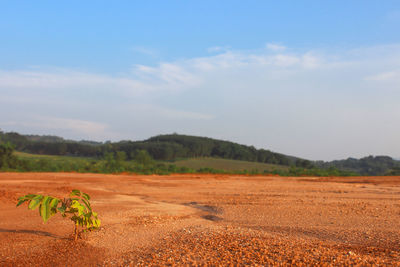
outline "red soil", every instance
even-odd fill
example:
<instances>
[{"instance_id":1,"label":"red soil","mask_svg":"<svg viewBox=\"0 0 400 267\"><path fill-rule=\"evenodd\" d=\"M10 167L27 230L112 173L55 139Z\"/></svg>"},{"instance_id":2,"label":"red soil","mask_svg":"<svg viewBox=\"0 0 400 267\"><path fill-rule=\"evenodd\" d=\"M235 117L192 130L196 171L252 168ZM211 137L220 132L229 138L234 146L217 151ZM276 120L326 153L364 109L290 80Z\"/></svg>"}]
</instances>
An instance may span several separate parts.
<instances>
[{"instance_id":1,"label":"red soil","mask_svg":"<svg viewBox=\"0 0 400 267\"><path fill-rule=\"evenodd\" d=\"M0 173L0 266L86 266L181 265L195 264L200 265L324 265L400 265L400 177L353 177L315 178L303 177L297 178L232 176L224 175L201 175L197 174L162 176L117 175L62 173ZM102 228L98 231L86 234L83 239L76 242L72 241L73 224L57 215L44 224L36 211L29 211L25 205L15 208L17 197L31 192L65 197L74 187L90 194L92 198L92 205L102 221Z\"/></svg>"}]
</instances>

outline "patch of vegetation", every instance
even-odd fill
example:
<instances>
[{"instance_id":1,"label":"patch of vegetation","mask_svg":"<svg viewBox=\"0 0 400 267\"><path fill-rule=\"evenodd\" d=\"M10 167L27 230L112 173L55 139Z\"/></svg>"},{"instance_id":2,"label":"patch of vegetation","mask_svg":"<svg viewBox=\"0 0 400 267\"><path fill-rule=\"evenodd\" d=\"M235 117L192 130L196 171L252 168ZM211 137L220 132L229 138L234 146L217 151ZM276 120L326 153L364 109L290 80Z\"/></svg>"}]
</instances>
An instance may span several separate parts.
<instances>
[{"instance_id":1,"label":"patch of vegetation","mask_svg":"<svg viewBox=\"0 0 400 267\"><path fill-rule=\"evenodd\" d=\"M39 209L39 214L44 222L46 223L48 219L57 213L60 213L64 217L69 217L75 226L74 231L74 238L76 241L82 232L91 231L99 228L101 223L98 218L98 214L92 210L90 203L90 197L89 195L78 190L72 190L69 198L65 198L62 200L58 198L50 196L45 196L37 194L30 194L23 196L18 199L17 207L26 202L28 202L28 209L32 210Z\"/></svg>"},{"instance_id":2,"label":"patch of vegetation","mask_svg":"<svg viewBox=\"0 0 400 267\"><path fill-rule=\"evenodd\" d=\"M327 169L311 168L304 168L293 166L289 167L277 165L252 162L229 160L214 158L180 160L174 164L154 160L146 150L140 150L131 155L132 160L127 159L127 154L123 151L119 151L115 153L107 152L104 157L100 159L66 156L37 155L20 152L12 153L13 149L11 145L7 144L0 144L0 148L3 146L7 148L0 151L8 151L0 156L6 163L0 170L11 171L48 172L69 172L92 173L122 173L124 172L142 174L152 174L167 175L173 173L214 173L237 174L255 175L260 174L271 174L283 176L339 176L356 175L352 172L344 171L340 171L334 168Z\"/></svg>"},{"instance_id":3,"label":"patch of vegetation","mask_svg":"<svg viewBox=\"0 0 400 267\"><path fill-rule=\"evenodd\" d=\"M12 145L8 142L6 143L0 143L0 169L7 170L16 168L18 164L18 160L17 159L13 153L14 149Z\"/></svg>"},{"instance_id":4,"label":"patch of vegetation","mask_svg":"<svg viewBox=\"0 0 400 267\"><path fill-rule=\"evenodd\" d=\"M396 176L400 176L400 166L396 166L394 167L385 173L385 175Z\"/></svg>"},{"instance_id":5,"label":"patch of vegetation","mask_svg":"<svg viewBox=\"0 0 400 267\"><path fill-rule=\"evenodd\" d=\"M342 173L368 175L399 175L400 162L385 156L369 157L328 162L318 161L314 162L244 145L208 138L174 134L170 135L160 135L144 141L123 141L114 143L108 142L103 143L87 141L73 141L53 136L26 136L15 133L4 133L0 131L0 170L35 171L64 171L110 173L131 172L147 174L154 173L162 174L192 172L209 172L220 173L224 172L243 173L270 173L282 175L297 173L322 176L330 174ZM9 154L14 148L20 151L15 154ZM39 158L30 153L44 156ZM222 159L227 161L221 163Z\"/></svg>"},{"instance_id":6,"label":"patch of vegetation","mask_svg":"<svg viewBox=\"0 0 400 267\"><path fill-rule=\"evenodd\" d=\"M398 175L400 168L400 162L395 160L390 157L386 156L370 156L359 159L349 158L345 160L338 160L330 162L317 162L317 166L321 168L329 168L334 167L343 170L351 171L359 173L362 175Z\"/></svg>"},{"instance_id":7,"label":"patch of vegetation","mask_svg":"<svg viewBox=\"0 0 400 267\"><path fill-rule=\"evenodd\" d=\"M0 167L0 171L43 172L69 172L92 173L120 173L125 172L143 174L158 174L163 175L173 173L192 173L196 171L186 167L179 167L173 164L155 161L151 157L146 151L138 151L133 160L128 160L125 152L121 151L114 153L110 152L106 153L104 157L98 159L94 158L90 158L66 156L40 155L30 154L22 152L14 152L11 145L0 144L0 153L2 145L7 147L7 153L0 154L0 158L7 163Z\"/></svg>"},{"instance_id":8,"label":"patch of vegetation","mask_svg":"<svg viewBox=\"0 0 400 267\"><path fill-rule=\"evenodd\" d=\"M174 164L179 167L184 166L193 169L197 170L206 168L210 168L218 170L223 170L227 172L234 172L248 170L258 170L258 172L271 172L275 170L286 170L290 167L276 164L272 164L246 161L234 160L218 158L212 158L207 157L203 158L197 158L185 159L174 161Z\"/></svg>"},{"instance_id":9,"label":"patch of vegetation","mask_svg":"<svg viewBox=\"0 0 400 267\"><path fill-rule=\"evenodd\" d=\"M125 152L127 159L132 160L134 156L138 151L143 150L147 151L154 160L169 161L181 158L210 157L266 163L284 165L288 166L293 164L303 167L311 167L313 162L292 157L262 149L257 149L252 146L246 146L231 142L202 137L173 134L169 135L161 135L142 141L128 141L99 143L87 141L72 141L66 140L52 136L26 136L15 133L6 133L0 132L0 139L10 142L15 145L16 150L34 154L61 155L101 158L107 153Z\"/></svg>"}]
</instances>

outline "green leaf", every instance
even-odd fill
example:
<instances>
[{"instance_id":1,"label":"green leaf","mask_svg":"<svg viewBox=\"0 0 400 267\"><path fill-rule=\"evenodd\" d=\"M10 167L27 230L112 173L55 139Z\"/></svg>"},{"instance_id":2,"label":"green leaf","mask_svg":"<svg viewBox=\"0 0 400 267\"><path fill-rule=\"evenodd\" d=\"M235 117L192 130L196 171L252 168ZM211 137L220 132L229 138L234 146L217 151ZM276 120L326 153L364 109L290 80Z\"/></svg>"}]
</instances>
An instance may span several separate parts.
<instances>
[{"instance_id":1,"label":"green leaf","mask_svg":"<svg viewBox=\"0 0 400 267\"><path fill-rule=\"evenodd\" d=\"M30 202L28 206L28 209L33 210L35 210L37 208L41 201L43 197L42 195L36 195Z\"/></svg>"},{"instance_id":2,"label":"green leaf","mask_svg":"<svg viewBox=\"0 0 400 267\"><path fill-rule=\"evenodd\" d=\"M71 203L70 207L73 208L79 208L77 207L81 205L78 200L73 200Z\"/></svg>"},{"instance_id":3,"label":"green leaf","mask_svg":"<svg viewBox=\"0 0 400 267\"><path fill-rule=\"evenodd\" d=\"M44 222L46 223L48 219L49 219L51 215L50 202L52 199L52 197L46 196L45 196L42 201L42 203L40 207L40 214Z\"/></svg>"},{"instance_id":4,"label":"green leaf","mask_svg":"<svg viewBox=\"0 0 400 267\"><path fill-rule=\"evenodd\" d=\"M53 208L57 208L58 204L60 201L58 198L53 198L50 202L50 207Z\"/></svg>"},{"instance_id":5,"label":"green leaf","mask_svg":"<svg viewBox=\"0 0 400 267\"><path fill-rule=\"evenodd\" d=\"M29 200L30 199L20 199L16 206L17 207L21 205L23 203Z\"/></svg>"},{"instance_id":6,"label":"green leaf","mask_svg":"<svg viewBox=\"0 0 400 267\"><path fill-rule=\"evenodd\" d=\"M20 197L19 196L19 200L24 200L22 199L30 200L37 196L38 195L32 194L27 194L27 195Z\"/></svg>"},{"instance_id":7,"label":"green leaf","mask_svg":"<svg viewBox=\"0 0 400 267\"><path fill-rule=\"evenodd\" d=\"M17 207L21 205L23 203L29 200L31 200L38 195L30 194L29 194L18 198L19 201L18 202L16 206Z\"/></svg>"},{"instance_id":8,"label":"green leaf","mask_svg":"<svg viewBox=\"0 0 400 267\"><path fill-rule=\"evenodd\" d=\"M89 202L84 199L81 199L83 203L84 203L87 208L88 209L86 210L91 212L92 210Z\"/></svg>"},{"instance_id":9,"label":"green leaf","mask_svg":"<svg viewBox=\"0 0 400 267\"><path fill-rule=\"evenodd\" d=\"M58 204L60 201L59 199L55 198L53 198L50 202L49 204L51 209L51 216L57 213L57 208Z\"/></svg>"},{"instance_id":10,"label":"green leaf","mask_svg":"<svg viewBox=\"0 0 400 267\"><path fill-rule=\"evenodd\" d=\"M81 191L79 190L74 189L74 191L73 189L70 195L71 196L81 196Z\"/></svg>"},{"instance_id":11,"label":"green leaf","mask_svg":"<svg viewBox=\"0 0 400 267\"><path fill-rule=\"evenodd\" d=\"M72 197L62 200L54 197L41 195L29 194L18 198L17 207L28 201L28 209L33 210L38 209L39 214L45 223L49 220L49 218L58 212L60 212L63 217L69 217L71 221L73 221L75 225L82 227L81 230L86 231L95 229L100 227L100 221L97 217L97 213L92 211L89 195L78 190L74 189L70 195Z\"/></svg>"},{"instance_id":12,"label":"green leaf","mask_svg":"<svg viewBox=\"0 0 400 267\"><path fill-rule=\"evenodd\" d=\"M96 219L93 219L92 221L93 225L95 228L99 228L100 226L100 220Z\"/></svg>"},{"instance_id":13,"label":"green leaf","mask_svg":"<svg viewBox=\"0 0 400 267\"><path fill-rule=\"evenodd\" d=\"M66 209L67 208L63 205L60 207L56 209L63 214L65 213Z\"/></svg>"},{"instance_id":14,"label":"green leaf","mask_svg":"<svg viewBox=\"0 0 400 267\"><path fill-rule=\"evenodd\" d=\"M82 193L82 197L89 201L90 200L90 196L86 193Z\"/></svg>"},{"instance_id":15,"label":"green leaf","mask_svg":"<svg viewBox=\"0 0 400 267\"><path fill-rule=\"evenodd\" d=\"M71 205L71 208L76 209L76 212L77 210L79 216L83 215L84 213L85 208L79 201L75 200L74 200Z\"/></svg>"}]
</instances>

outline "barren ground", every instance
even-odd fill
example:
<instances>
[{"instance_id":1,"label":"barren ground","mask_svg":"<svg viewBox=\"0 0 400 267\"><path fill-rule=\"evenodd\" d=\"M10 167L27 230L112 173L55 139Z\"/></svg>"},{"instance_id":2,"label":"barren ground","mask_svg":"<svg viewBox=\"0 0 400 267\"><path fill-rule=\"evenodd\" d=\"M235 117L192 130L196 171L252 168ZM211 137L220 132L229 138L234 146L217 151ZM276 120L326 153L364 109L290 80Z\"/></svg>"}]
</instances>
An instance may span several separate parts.
<instances>
[{"instance_id":1,"label":"barren ground","mask_svg":"<svg viewBox=\"0 0 400 267\"><path fill-rule=\"evenodd\" d=\"M187 175L153 176L58 173L0 173L0 266L80 266L179 265L290 265L367 265L371 264L390 265L400 265L400 177L380 177L290 178L261 176L257 177L217 175ZM57 215L51 218L47 224L43 224L37 211L29 211L25 205L15 208L17 197L30 193L40 193L63 197L75 188L91 194L93 210L98 211L102 226L100 230L86 235L76 243L71 240L73 224Z\"/></svg>"}]
</instances>

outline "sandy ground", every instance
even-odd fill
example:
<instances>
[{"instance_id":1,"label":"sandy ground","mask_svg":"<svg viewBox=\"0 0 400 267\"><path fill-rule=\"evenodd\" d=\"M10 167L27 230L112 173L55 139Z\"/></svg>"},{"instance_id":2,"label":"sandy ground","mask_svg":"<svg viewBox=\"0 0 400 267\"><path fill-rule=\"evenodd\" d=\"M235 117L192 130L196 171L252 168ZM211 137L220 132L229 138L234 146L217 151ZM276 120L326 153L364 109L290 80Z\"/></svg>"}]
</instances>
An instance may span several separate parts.
<instances>
[{"instance_id":1,"label":"sandy ground","mask_svg":"<svg viewBox=\"0 0 400 267\"><path fill-rule=\"evenodd\" d=\"M0 173L0 266L83 266L188 265L373 265L400 265L400 177L311 178L255 177L219 175L181 175L159 176L115 175L57 173ZM85 235L79 242L72 241L73 223L57 215L49 220L47 224L42 223L37 211L29 211L26 206L15 207L17 197L30 193L40 193L63 197L75 188L91 194L93 210L98 211L102 224L101 230Z\"/></svg>"}]
</instances>

